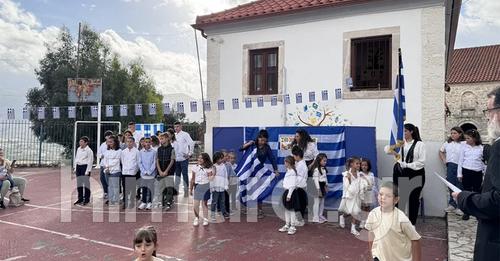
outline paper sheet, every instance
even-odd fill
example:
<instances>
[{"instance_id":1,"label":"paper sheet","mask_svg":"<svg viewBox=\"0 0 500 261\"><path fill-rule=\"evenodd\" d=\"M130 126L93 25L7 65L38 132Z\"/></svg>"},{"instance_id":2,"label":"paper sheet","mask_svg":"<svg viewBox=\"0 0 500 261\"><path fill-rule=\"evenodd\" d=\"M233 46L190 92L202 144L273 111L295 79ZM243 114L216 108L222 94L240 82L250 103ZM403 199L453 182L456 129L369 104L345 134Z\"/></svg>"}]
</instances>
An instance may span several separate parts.
<instances>
[{"instance_id":1,"label":"paper sheet","mask_svg":"<svg viewBox=\"0 0 500 261\"><path fill-rule=\"evenodd\" d=\"M451 189L454 192L460 192L463 191L449 182L444 178L441 176L436 172L434 174L443 182L447 185L447 187Z\"/></svg>"}]
</instances>

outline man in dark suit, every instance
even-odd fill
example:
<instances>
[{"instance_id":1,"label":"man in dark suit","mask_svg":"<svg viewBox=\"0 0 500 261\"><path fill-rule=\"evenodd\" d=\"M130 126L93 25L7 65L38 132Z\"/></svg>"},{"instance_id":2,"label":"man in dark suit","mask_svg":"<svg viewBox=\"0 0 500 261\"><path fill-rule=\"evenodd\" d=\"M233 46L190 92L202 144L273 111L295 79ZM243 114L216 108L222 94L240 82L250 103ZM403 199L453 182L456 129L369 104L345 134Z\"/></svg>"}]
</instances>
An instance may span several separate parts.
<instances>
[{"instance_id":1,"label":"man in dark suit","mask_svg":"<svg viewBox=\"0 0 500 261\"><path fill-rule=\"evenodd\" d=\"M492 140L492 144L489 153L488 165L483 183L482 193L476 193L467 191L463 191L459 193L454 192L453 196L458 203L459 208L465 213L474 216L478 219L478 225L474 253L474 261L485 261L500 260L500 86L488 94L487 109L485 113L489 120L488 127L488 132L489 136Z\"/></svg>"}]
</instances>

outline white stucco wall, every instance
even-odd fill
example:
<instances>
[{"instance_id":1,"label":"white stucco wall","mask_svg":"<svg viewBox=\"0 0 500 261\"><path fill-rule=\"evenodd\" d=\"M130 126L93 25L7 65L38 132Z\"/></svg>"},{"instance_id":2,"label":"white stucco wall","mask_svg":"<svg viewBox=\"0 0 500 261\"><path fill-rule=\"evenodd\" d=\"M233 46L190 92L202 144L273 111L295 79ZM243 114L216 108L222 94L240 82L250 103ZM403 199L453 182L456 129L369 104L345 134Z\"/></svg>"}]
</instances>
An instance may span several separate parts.
<instances>
[{"instance_id":1,"label":"white stucco wall","mask_svg":"<svg viewBox=\"0 0 500 261\"><path fill-rule=\"evenodd\" d=\"M226 110L207 112L207 122L206 151L211 152L212 127L223 126L273 126L294 125L295 121L285 116L300 110L308 103L308 91L315 91L317 102L321 97L321 90L328 90L330 98L328 102L319 102L320 107L328 108L347 121L347 125L358 126L376 126L377 132L379 171L384 177L392 174L393 159L384 154L382 144L387 144L392 123L393 98L373 99L368 98L335 100L335 89L342 87L344 81L343 46L344 34L350 32L399 27L399 45L402 50L406 88L407 121L419 126L423 125L422 115L432 115L432 121L427 120L424 125L436 127L421 130L429 151L427 166L427 182L424 192L426 199L426 215L441 216L445 213L441 210L446 206L445 189L430 176L435 171L443 172L437 156L437 150L444 136L444 55L445 49L444 6L433 1L433 4L411 8L376 8L369 12L352 14L347 13L338 13L326 19L308 20L302 23L284 23L279 26L250 27L243 30L207 30L208 38L208 97L212 99L224 99ZM290 94L292 103L286 106L281 102L274 108L266 101L264 108L257 108L255 101L252 109L244 109L244 103L240 103L240 110L231 110L231 98L239 98L242 102L243 52L243 44L283 41L284 55L278 59L284 59L284 74L283 85L284 93ZM296 92L302 92L304 104L295 105L295 96ZM423 95L427 90L432 90L432 95ZM434 67L427 69L431 60ZM397 75L392 74L393 81Z\"/></svg>"}]
</instances>

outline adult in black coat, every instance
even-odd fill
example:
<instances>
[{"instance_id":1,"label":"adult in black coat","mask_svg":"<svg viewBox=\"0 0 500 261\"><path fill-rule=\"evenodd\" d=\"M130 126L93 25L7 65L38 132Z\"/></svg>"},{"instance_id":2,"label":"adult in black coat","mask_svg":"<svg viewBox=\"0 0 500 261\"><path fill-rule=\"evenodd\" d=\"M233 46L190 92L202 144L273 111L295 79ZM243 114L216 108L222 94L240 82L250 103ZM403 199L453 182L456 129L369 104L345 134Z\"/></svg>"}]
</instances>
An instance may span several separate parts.
<instances>
[{"instance_id":1,"label":"adult in black coat","mask_svg":"<svg viewBox=\"0 0 500 261\"><path fill-rule=\"evenodd\" d=\"M500 86L488 95L488 101L486 113L489 119L488 128L489 137L493 139L493 143L489 151L489 159L481 193L476 193L467 191L463 191L459 193L454 192L453 197L457 200L459 208L465 213L474 216L478 219L478 225L474 253L474 261L485 261L500 260Z\"/></svg>"}]
</instances>

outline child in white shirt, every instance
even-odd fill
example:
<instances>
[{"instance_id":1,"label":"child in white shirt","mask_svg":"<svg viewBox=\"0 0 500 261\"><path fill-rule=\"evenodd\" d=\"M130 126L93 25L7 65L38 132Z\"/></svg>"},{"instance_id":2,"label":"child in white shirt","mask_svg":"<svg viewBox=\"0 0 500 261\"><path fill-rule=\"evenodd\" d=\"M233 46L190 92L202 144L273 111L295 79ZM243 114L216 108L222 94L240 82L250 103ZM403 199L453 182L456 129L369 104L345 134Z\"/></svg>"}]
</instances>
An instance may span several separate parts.
<instances>
[{"instance_id":1,"label":"child in white shirt","mask_svg":"<svg viewBox=\"0 0 500 261\"><path fill-rule=\"evenodd\" d=\"M203 213L203 226L209 225L208 218L208 201L210 198L210 180L213 175L213 165L211 160L209 154L203 152L198 158L198 165L194 167L192 172L192 176L189 189L190 193L193 197L193 209L195 216L195 218L193 222L193 226L198 226L200 217L199 212L200 203L202 203Z\"/></svg>"},{"instance_id":2,"label":"child in white shirt","mask_svg":"<svg viewBox=\"0 0 500 261\"><path fill-rule=\"evenodd\" d=\"M120 146L119 142L118 137L113 135L107 139L108 150L104 154L103 163L104 161L104 171L108 178L108 191L109 205L111 206L119 204L120 196L121 165L121 151L119 147Z\"/></svg>"},{"instance_id":3,"label":"child in white shirt","mask_svg":"<svg viewBox=\"0 0 500 261\"><path fill-rule=\"evenodd\" d=\"M313 212L313 222L318 223L324 223L328 220L323 216L325 199L328 188L327 183L327 171L326 167L327 163L327 157L325 153L321 153L317 155L317 156L312 166L314 186L315 190L310 192L314 195Z\"/></svg>"},{"instance_id":4,"label":"child in white shirt","mask_svg":"<svg viewBox=\"0 0 500 261\"><path fill-rule=\"evenodd\" d=\"M216 218L215 213L219 208L224 218L229 219L229 214L225 207L225 192L228 188L228 175L226 166L224 163L224 154L221 152L216 152L213 157L214 163L214 168L215 174L210 182L210 186L212 194L211 215L212 222L216 222Z\"/></svg>"},{"instance_id":5,"label":"child in white shirt","mask_svg":"<svg viewBox=\"0 0 500 261\"><path fill-rule=\"evenodd\" d=\"M376 180L373 172L371 172L371 163L369 159L363 158L361 161L361 172L359 172L360 176L365 184L366 188L364 196L361 205L362 213L361 217L362 219L360 224L360 228L364 228L365 222L366 224L366 219L368 214L374 206L373 206L376 202L375 198L377 194L376 189L376 183L375 185Z\"/></svg>"},{"instance_id":6,"label":"child in white shirt","mask_svg":"<svg viewBox=\"0 0 500 261\"><path fill-rule=\"evenodd\" d=\"M297 173L297 191L299 202L300 207L297 211L297 221L296 226L303 226L305 223L305 211L307 207L308 203L308 199L306 191L307 186L308 174L309 170L307 165L303 157L303 150L297 146L293 146L292 149L292 154L295 160L295 165Z\"/></svg>"},{"instance_id":7,"label":"child in white shirt","mask_svg":"<svg viewBox=\"0 0 500 261\"><path fill-rule=\"evenodd\" d=\"M280 232L286 232L290 235L296 234L296 229L295 225L297 222L297 216L295 212L300 209L300 202L298 198L297 187L297 171L295 167L295 160L292 155L285 158L285 166L287 170L283 180L283 187L285 190L282 196L282 201L285 208L285 225L278 230Z\"/></svg>"},{"instance_id":8,"label":"child in white shirt","mask_svg":"<svg viewBox=\"0 0 500 261\"><path fill-rule=\"evenodd\" d=\"M87 205L90 201L90 197L91 193L90 188L90 182L89 178L91 173L94 156L93 152L88 145L89 141L89 137L84 136L80 138L79 143L80 146L77 150L73 166L73 172L76 174L77 184L78 200L73 205Z\"/></svg>"},{"instance_id":9,"label":"child in white shirt","mask_svg":"<svg viewBox=\"0 0 500 261\"><path fill-rule=\"evenodd\" d=\"M421 245L420 241L421 237L417 232L404 212L395 207L399 199L397 186L391 182L387 182L382 185L379 192L378 199L380 206L374 209L369 213L365 228L369 231L369 244L373 259L381 261L389 260L394 261L421 261Z\"/></svg>"}]
</instances>

